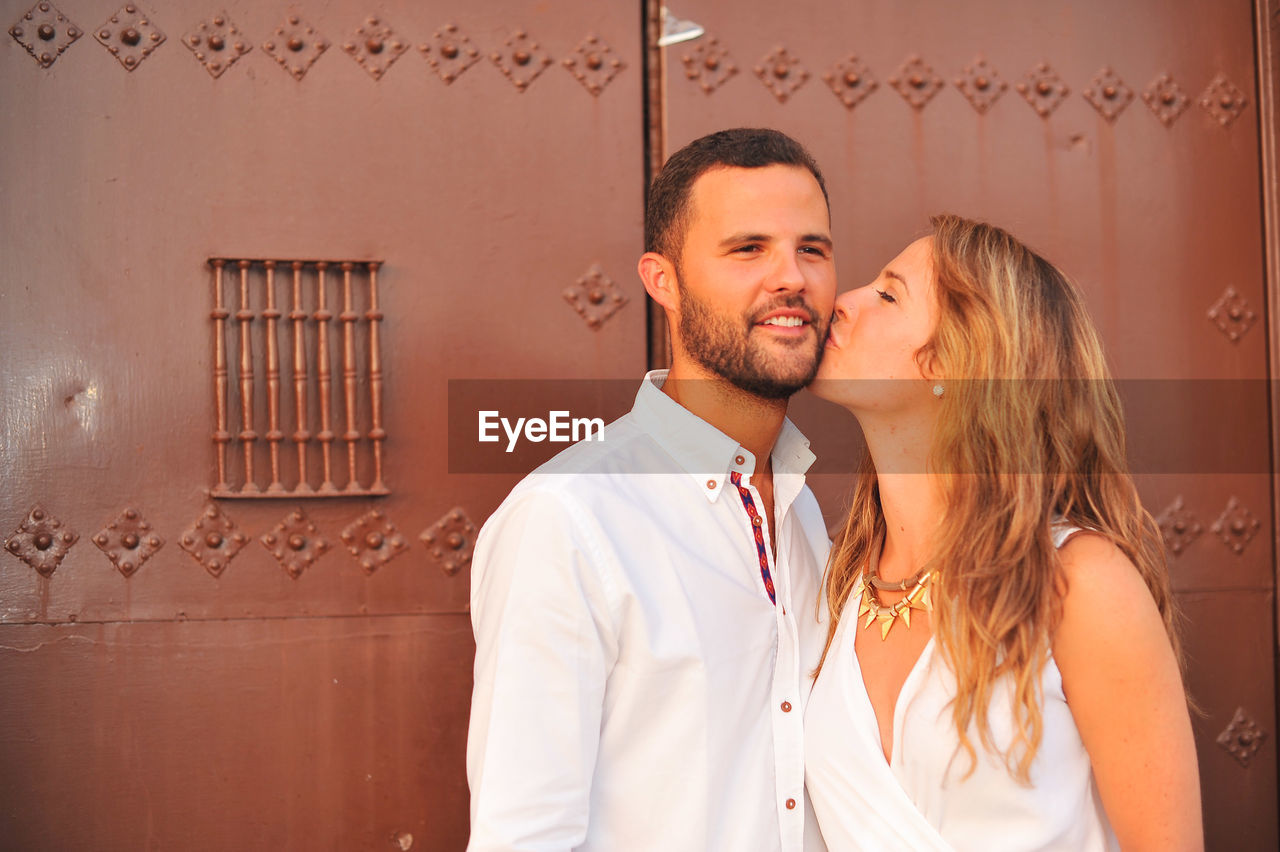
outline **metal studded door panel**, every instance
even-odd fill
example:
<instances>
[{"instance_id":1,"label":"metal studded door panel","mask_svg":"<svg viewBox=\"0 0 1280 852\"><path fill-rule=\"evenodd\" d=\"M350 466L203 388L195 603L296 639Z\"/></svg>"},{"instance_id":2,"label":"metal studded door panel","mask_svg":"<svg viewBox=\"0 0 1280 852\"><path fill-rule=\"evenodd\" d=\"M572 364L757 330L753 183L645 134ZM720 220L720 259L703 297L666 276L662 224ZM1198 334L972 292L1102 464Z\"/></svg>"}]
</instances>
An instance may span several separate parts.
<instances>
[{"instance_id":1,"label":"metal studded door panel","mask_svg":"<svg viewBox=\"0 0 1280 852\"><path fill-rule=\"evenodd\" d=\"M460 849L466 840L467 795L462 762L471 673L467 562L474 533L516 478L452 474L446 448L449 379L637 377L646 365L644 295L632 272L641 241L644 155L641 13L628 5L581 2L222 4L169 0L132 4L31 0L0 9L8 35L0 49L0 197L0 540L0 689L10 698L0 716L0 824L21 848ZM255 481L264 493L240 500Z\"/></svg>"},{"instance_id":2,"label":"metal studded door panel","mask_svg":"<svg viewBox=\"0 0 1280 852\"><path fill-rule=\"evenodd\" d=\"M721 126L770 125L793 133L813 150L829 179L841 287L860 286L926 226L929 213L951 211L1002 224L1059 263L1082 287L1104 338L1131 419L1131 454L1144 499L1166 532L1174 584L1187 615L1190 688L1207 713L1196 724L1209 848L1274 849L1277 845L1274 670L1274 568L1268 412L1268 359L1253 5L1248 2L988 2L739 3L687 0L670 11L705 28L703 37L665 48L667 151ZM816 489L831 522L840 517L857 427L845 413L802 394L793 408L820 455Z\"/></svg>"}]
</instances>

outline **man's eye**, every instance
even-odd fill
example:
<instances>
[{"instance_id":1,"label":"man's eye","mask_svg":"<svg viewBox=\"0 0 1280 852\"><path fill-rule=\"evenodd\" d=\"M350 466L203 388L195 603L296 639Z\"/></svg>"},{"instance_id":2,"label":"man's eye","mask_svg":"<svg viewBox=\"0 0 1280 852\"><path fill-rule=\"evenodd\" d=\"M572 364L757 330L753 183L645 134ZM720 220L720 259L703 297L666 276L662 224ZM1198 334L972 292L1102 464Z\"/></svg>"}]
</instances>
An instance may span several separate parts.
<instances>
[{"instance_id":1,"label":"man's eye","mask_svg":"<svg viewBox=\"0 0 1280 852\"><path fill-rule=\"evenodd\" d=\"M820 247L816 246L804 246L800 250L805 253L820 257L826 257L826 251Z\"/></svg>"},{"instance_id":2,"label":"man's eye","mask_svg":"<svg viewBox=\"0 0 1280 852\"><path fill-rule=\"evenodd\" d=\"M755 244L748 244L736 248L733 252L740 253L753 253L759 251L760 247Z\"/></svg>"},{"instance_id":3,"label":"man's eye","mask_svg":"<svg viewBox=\"0 0 1280 852\"><path fill-rule=\"evenodd\" d=\"M896 303L896 299L885 291L879 290L874 290L882 300L889 303Z\"/></svg>"}]
</instances>

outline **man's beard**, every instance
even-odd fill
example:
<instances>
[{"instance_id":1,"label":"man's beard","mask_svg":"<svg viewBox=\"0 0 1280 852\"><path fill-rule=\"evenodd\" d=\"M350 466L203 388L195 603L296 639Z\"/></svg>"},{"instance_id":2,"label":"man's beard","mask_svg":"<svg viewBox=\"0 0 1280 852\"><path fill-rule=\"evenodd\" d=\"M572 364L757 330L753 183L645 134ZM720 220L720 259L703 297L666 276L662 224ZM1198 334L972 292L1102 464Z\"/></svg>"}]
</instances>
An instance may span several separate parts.
<instances>
[{"instance_id":1,"label":"man's beard","mask_svg":"<svg viewBox=\"0 0 1280 852\"><path fill-rule=\"evenodd\" d=\"M825 328L810 305L798 293L781 298L753 312L752 316L737 318L717 313L708 304L681 287L679 333L684 348L695 361L740 389L763 399L787 399L814 380L822 356L825 340ZM815 341L797 341L789 354L777 355L751 340L753 329L760 318L781 308L797 309L805 312L815 332ZM806 362L803 356L811 351L812 355Z\"/></svg>"}]
</instances>

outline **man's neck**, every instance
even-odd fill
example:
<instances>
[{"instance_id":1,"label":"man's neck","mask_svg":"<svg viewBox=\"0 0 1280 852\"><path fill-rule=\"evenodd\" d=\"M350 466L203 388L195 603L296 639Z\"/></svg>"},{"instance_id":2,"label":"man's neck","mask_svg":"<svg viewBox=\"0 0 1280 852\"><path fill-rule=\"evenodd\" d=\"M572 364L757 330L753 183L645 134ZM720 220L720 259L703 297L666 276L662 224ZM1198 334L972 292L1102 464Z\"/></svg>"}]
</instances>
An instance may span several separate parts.
<instances>
[{"instance_id":1,"label":"man's neck","mask_svg":"<svg viewBox=\"0 0 1280 852\"><path fill-rule=\"evenodd\" d=\"M756 475L767 476L772 472L771 455L780 432L787 408L787 400L769 400L749 393L716 376L698 375L673 365L661 389L676 402L738 442L756 457Z\"/></svg>"}]
</instances>

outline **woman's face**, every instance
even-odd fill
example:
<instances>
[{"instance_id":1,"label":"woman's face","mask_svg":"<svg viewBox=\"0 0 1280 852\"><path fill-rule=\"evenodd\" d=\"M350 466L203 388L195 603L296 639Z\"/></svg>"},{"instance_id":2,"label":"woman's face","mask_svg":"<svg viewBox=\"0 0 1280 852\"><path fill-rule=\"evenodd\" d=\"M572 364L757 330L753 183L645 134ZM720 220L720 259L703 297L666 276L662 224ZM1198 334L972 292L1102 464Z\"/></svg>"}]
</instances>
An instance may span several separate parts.
<instances>
[{"instance_id":1,"label":"woman's face","mask_svg":"<svg viewBox=\"0 0 1280 852\"><path fill-rule=\"evenodd\" d=\"M892 411L917 401L935 399L932 391L934 376L923 372L915 354L930 338L936 326L938 313L932 265L931 236L914 241L887 265L871 283L838 296L823 359L811 391L856 413L861 410Z\"/></svg>"}]
</instances>

